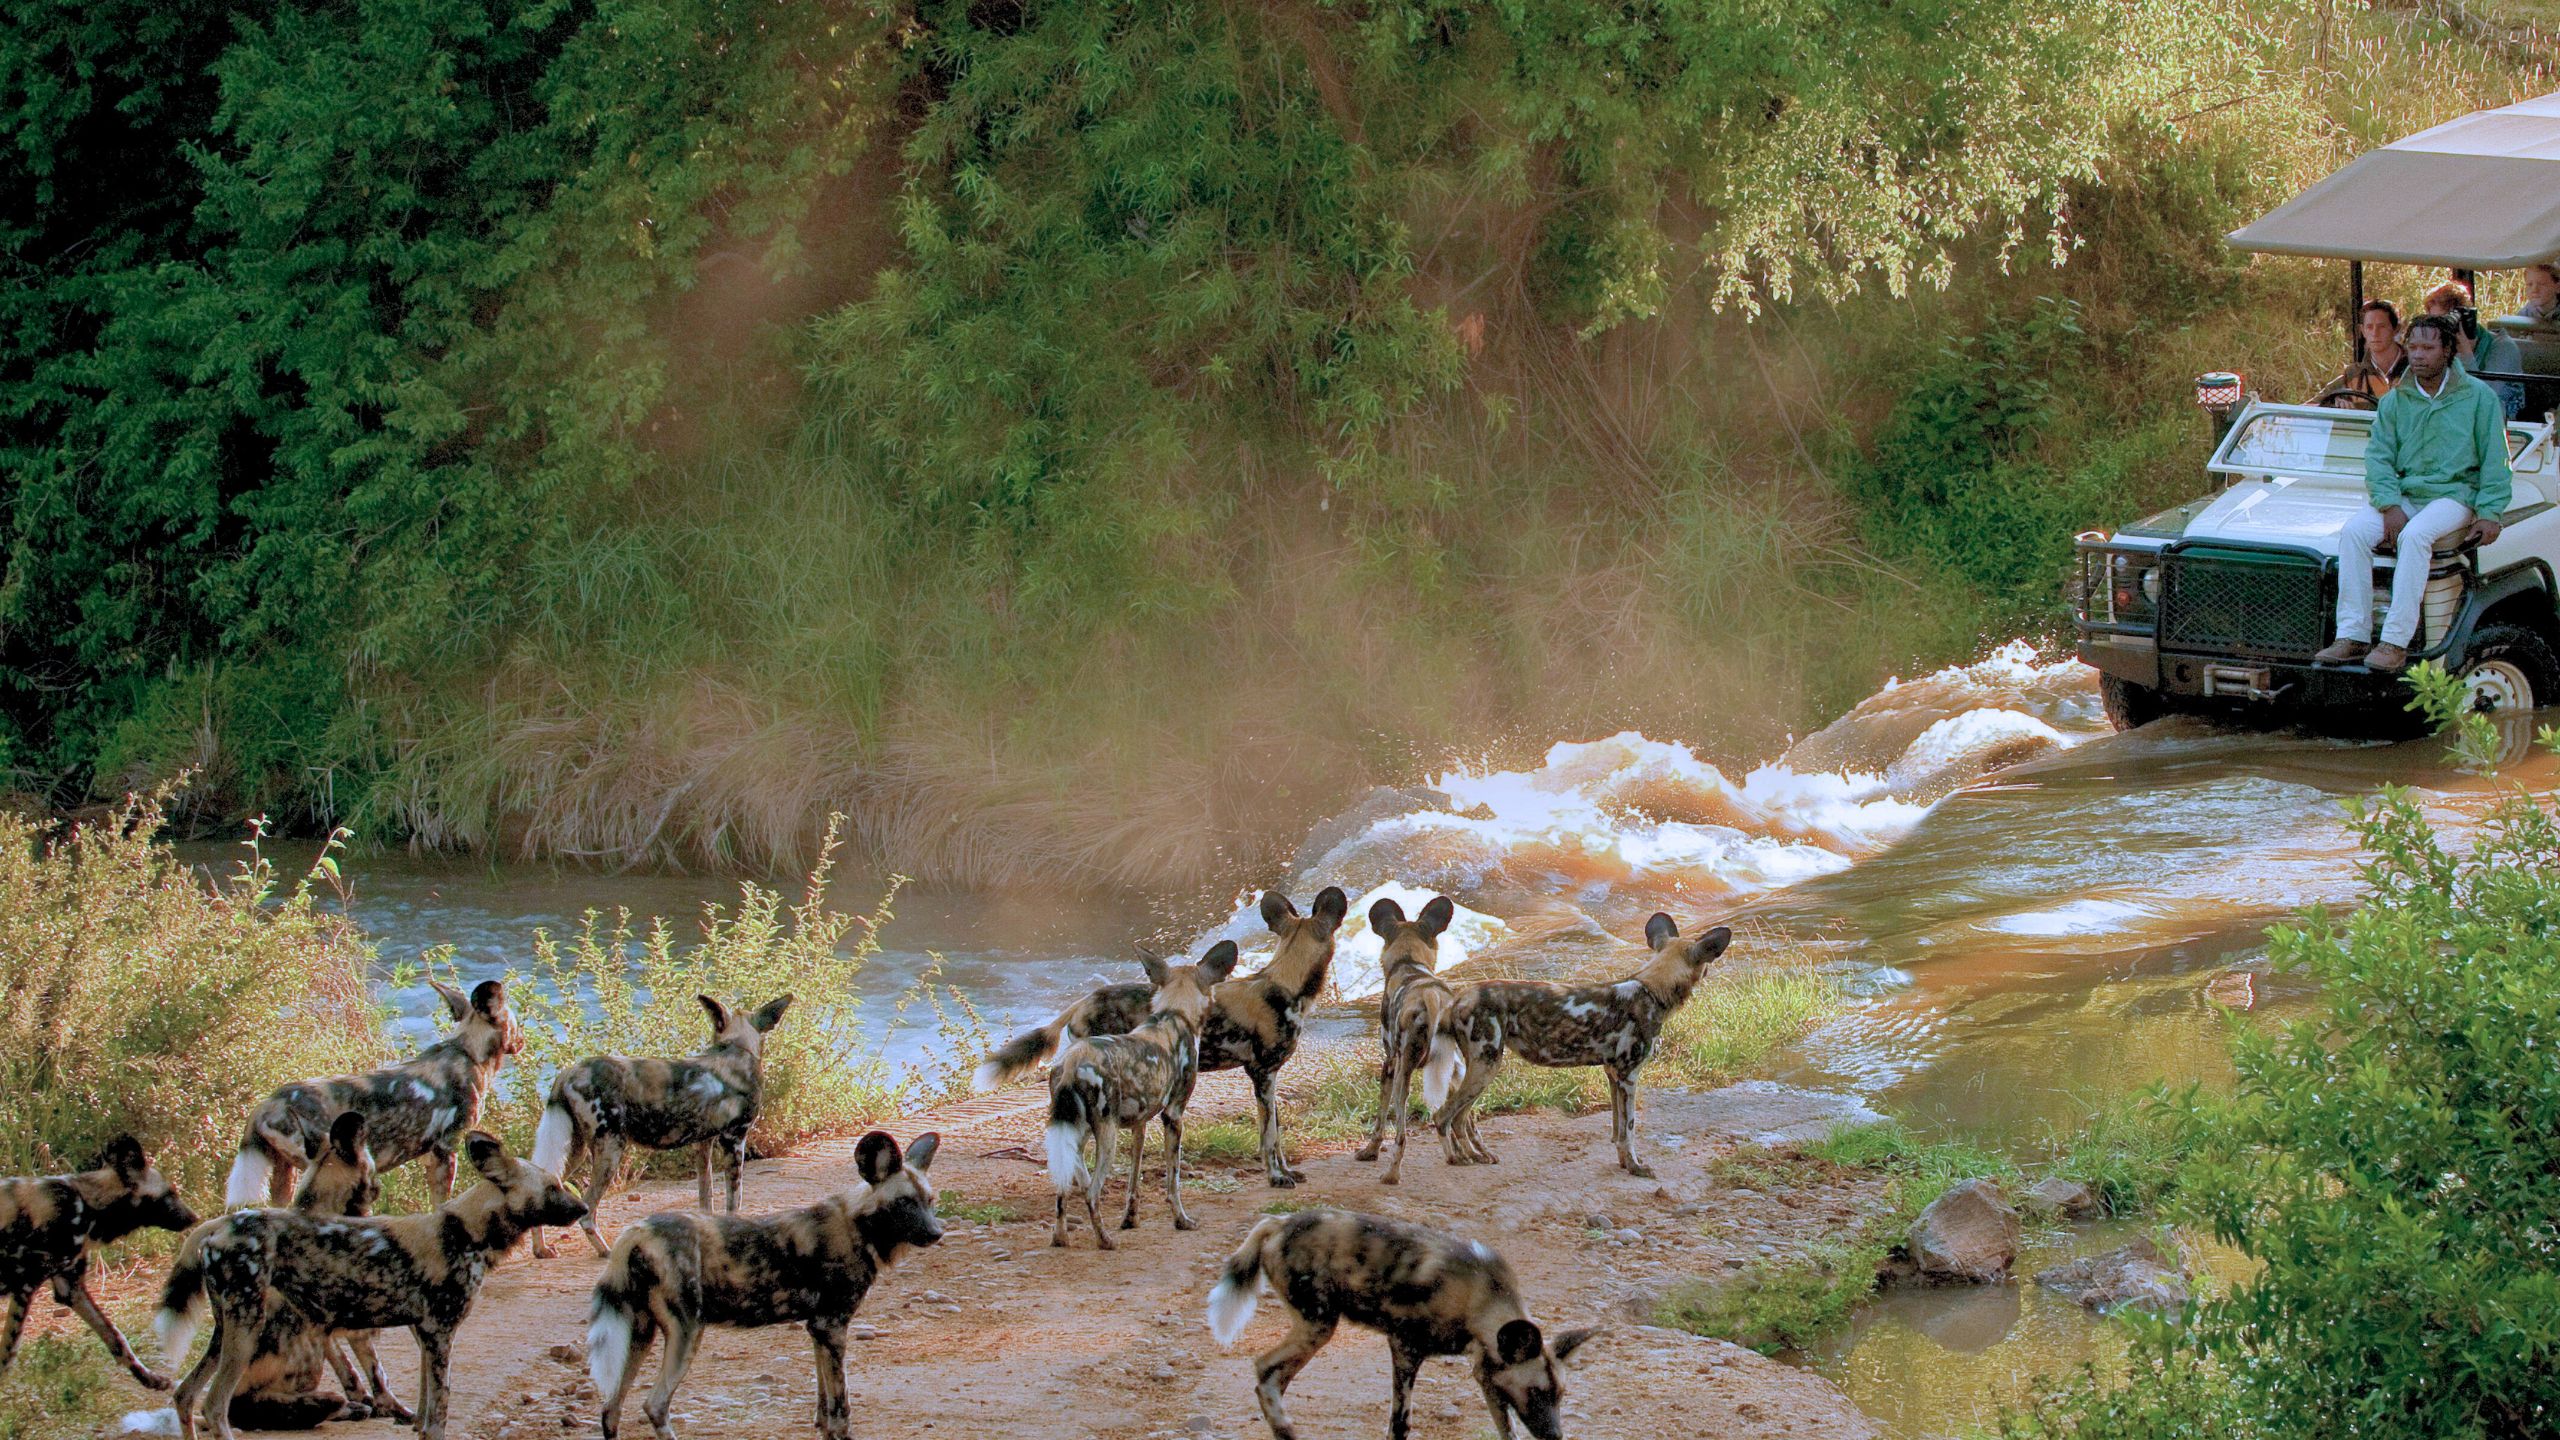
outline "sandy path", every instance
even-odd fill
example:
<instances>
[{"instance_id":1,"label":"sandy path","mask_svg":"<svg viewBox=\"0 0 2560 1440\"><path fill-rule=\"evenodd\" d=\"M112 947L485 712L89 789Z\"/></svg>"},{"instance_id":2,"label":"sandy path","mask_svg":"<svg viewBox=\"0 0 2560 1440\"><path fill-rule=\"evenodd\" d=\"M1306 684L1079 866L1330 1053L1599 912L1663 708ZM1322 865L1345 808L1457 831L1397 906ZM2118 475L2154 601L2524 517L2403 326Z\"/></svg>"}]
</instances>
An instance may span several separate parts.
<instances>
[{"instance_id":1,"label":"sandy path","mask_svg":"<svg viewBox=\"0 0 2560 1440\"><path fill-rule=\"evenodd\" d=\"M1663 1282L1726 1270L1816 1241L1879 1200L1866 1181L1772 1195L1720 1187L1710 1173L1715 1157L1778 1130L1817 1135L1840 1110L1834 1101L1746 1085L1708 1094L1650 1096L1642 1124L1658 1180L1638 1180L1614 1168L1605 1117L1497 1116L1484 1123L1502 1165L1452 1170L1421 1135L1396 1189L1337 1146L1299 1155L1310 1182L1291 1193L1266 1190L1258 1165L1192 1167L1186 1193L1198 1230L1173 1231L1153 1165L1136 1232L1114 1232L1122 1249L1099 1253L1085 1229L1065 1251L1048 1246L1050 1195L1043 1170L1006 1150L1034 1133L1038 1097L1022 1090L896 1128L902 1139L933 1126L946 1135L933 1179L974 1206L1000 1200L1016 1217L992 1224L952 1220L946 1241L887 1274L860 1312L850 1374L857 1436L909 1433L991 1440L1266 1436L1252 1399L1251 1354L1276 1340L1285 1323L1268 1301L1234 1353L1218 1350L1200 1313L1217 1265L1271 1203L1338 1204L1437 1224L1494 1244L1515 1263L1534 1311L1547 1326L1610 1322L1567 1381L1570 1436L1871 1437L1876 1429L1824 1381L1729 1345L1633 1324L1629 1310ZM490 1278L457 1348L454 1437L593 1435L597 1404L584 1376L582 1347L588 1289L601 1263L568 1235L555 1260L512 1255ZM807 1342L797 1327L711 1333L676 1405L685 1436L798 1437L812 1434L813 1374ZM1290 1390L1291 1417L1309 1439L1384 1434L1389 1370L1382 1341L1347 1327ZM744 1199L754 1213L802 1204L852 1180L851 1138L750 1168ZM1417 1388L1415 1434L1423 1440L1476 1440L1490 1426L1464 1362L1443 1359L1428 1365ZM690 1183L654 1183L606 1202L608 1232L656 1209L691 1203ZM1204 1085L1202 1108L1217 1114L1249 1108L1241 1084ZM381 1421L329 1429L344 1440L388 1440L407 1431ZM414 1388L414 1350L403 1338L384 1346L401 1384Z\"/></svg>"}]
</instances>

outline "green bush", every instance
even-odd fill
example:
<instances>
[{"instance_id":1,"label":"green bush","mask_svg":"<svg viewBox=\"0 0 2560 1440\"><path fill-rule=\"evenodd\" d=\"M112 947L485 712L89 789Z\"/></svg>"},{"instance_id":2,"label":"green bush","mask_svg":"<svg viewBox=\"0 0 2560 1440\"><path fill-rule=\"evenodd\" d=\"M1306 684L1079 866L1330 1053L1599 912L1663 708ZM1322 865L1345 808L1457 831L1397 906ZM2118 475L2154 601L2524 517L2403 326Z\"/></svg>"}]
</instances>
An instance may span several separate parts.
<instances>
[{"instance_id":1,"label":"green bush","mask_svg":"<svg viewBox=\"0 0 2560 1440\"><path fill-rule=\"evenodd\" d=\"M331 861L286 892L253 846L238 873L212 881L193 873L158 840L166 796L130 798L112 814L50 834L17 815L0 815L0 1095L8 1096L10 1120L0 1127L0 1175L58 1172L87 1162L117 1133L134 1134L192 1205L206 1214L219 1208L223 1180L249 1110L276 1086L297 1079L361 1068L385 1059L380 1012L365 986L373 953L342 915L322 907L312 880L334 878Z\"/></svg>"}]
</instances>

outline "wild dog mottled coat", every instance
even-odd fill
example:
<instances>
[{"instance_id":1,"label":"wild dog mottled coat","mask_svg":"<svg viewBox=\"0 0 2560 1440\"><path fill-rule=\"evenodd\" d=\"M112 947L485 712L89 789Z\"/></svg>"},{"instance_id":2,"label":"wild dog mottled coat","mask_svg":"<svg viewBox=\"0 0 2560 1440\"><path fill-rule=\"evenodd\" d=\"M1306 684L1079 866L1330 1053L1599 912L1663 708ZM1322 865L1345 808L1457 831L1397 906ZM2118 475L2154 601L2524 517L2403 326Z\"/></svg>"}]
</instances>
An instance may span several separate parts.
<instances>
[{"instance_id":1,"label":"wild dog mottled coat","mask_svg":"<svg viewBox=\"0 0 2560 1440\"><path fill-rule=\"evenodd\" d=\"M571 1225L586 1206L554 1176L508 1154L499 1139L476 1130L465 1136L464 1151L481 1181L424 1215L330 1219L270 1208L242 1210L221 1218L191 1237L172 1270L156 1325L171 1355L182 1355L208 1309L218 1317L223 1343L206 1354L179 1385L176 1403L182 1434L194 1440L199 1396L204 1418L221 1440L232 1440L229 1406L249 1367L274 1305L290 1305L313 1325L344 1332L409 1327L421 1350L421 1378L415 1425L424 1440L441 1440L449 1408L447 1376L453 1339L493 1261L536 1225Z\"/></svg>"},{"instance_id":2,"label":"wild dog mottled coat","mask_svg":"<svg viewBox=\"0 0 2560 1440\"><path fill-rule=\"evenodd\" d=\"M1394 1372L1390 1440L1408 1436L1411 1386L1424 1360L1441 1355L1463 1355L1471 1361L1499 1436L1510 1440L1514 1415L1539 1440L1561 1440L1561 1366L1596 1332L1588 1328L1565 1331L1550 1344L1525 1309L1510 1265L1486 1245L1437 1230L1370 1214L1321 1209L1260 1220L1226 1263L1207 1303L1208 1324L1220 1345L1233 1345L1251 1318L1264 1281L1290 1312L1293 1324L1278 1344L1256 1357L1257 1399L1275 1440L1296 1440L1282 1403L1289 1384L1346 1320L1386 1336Z\"/></svg>"},{"instance_id":3,"label":"wild dog mottled coat","mask_svg":"<svg viewBox=\"0 0 2560 1440\"><path fill-rule=\"evenodd\" d=\"M1269 1186L1289 1189L1305 1177L1287 1163L1275 1079L1297 1050L1305 1012L1327 985L1338 932L1349 903L1340 887L1326 887L1303 917L1284 893L1266 890L1259 901L1260 916L1279 941L1271 962L1255 973L1218 985L1198 1043L1201 1072L1242 1068L1251 1083L1260 1119L1260 1148ZM1147 984L1099 986L1047 1025L1023 1033L993 1052L977 1074L979 1089L993 1089L1040 1065L1065 1038L1125 1034L1148 1020L1153 991Z\"/></svg>"},{"instance_id":4,"label":"wild dog mottled coat","mask_svg":"<svg viewBox=\"0 0 2560 1440\"><path fill-rule=\"evenodd\" d=\"M226 1187L226 1205L283 1205L292 1191L294 1174L321 1152L336 1116L352 1111L363 1114L376 1164L386 1171L423 1156L429 1164L431 1194L439 1205L450 1196L456 1171L455 1148L461 1136L478 1122L485 1095L506 1056L521 1051L524 1042L499 980L482 981L468 996L441 981L431 981L459 1027L407 1062L368 1073L298 1082L280 1088L252 1112Z\"/></svg>"},{"instance_id":5,"label":"wild dog mottled coat","mask_svg":"<svg viewBox=\"0 0 2560 1440\"><path fill-rule=\"evenodd\" d=\"M146 1227L183 1232L199 1222L131 1136L118 1136L91 1168L66 1175L0 1180L0 1296L6 1296L8 1311L0 1326L0 1375L7 1371L20 1339L26 1313L36 1291L49 1283L56 1300L79 1315L138 1382L152 1389L168 1389L171 1380L143 1364L114 1324L99 1309L86 1284L93 1250Z\"/></svg>"},{"instance_id":6,"label":"wild dog mottled coat","mask_svg":"<svg viewBox=\"0 0 2560 1440\"><path fill-rule=\"evenodd\" d=\"M1435 1116L1449 1164L1492 1163L1477 1130L1471 1107L1498 1070L1506 1051L1542 1066L1601 1066L1609 1081L1613 1136L1623 1170L1647 1178L1654 1172L1635 1159L1632 1144L1636 1079L1669 1016L1687 1001L1708 966L1724 953L1731 940L1730 928L1715 926L1693 942L1681 940L1675 922L1659 912L1647 922L1646 935L1654 956L1633 977L1610 984L1567 986L1528 981L1488 981L1462 987L1442 1024L1444 1033L1454 1038L1465 1059L1466 1075Z\"/></svg>"},{"instance_id":7,"label":"wild dog mottled coat","mask_svg":"<svg viewBox=\"0 0 2560 1440\"><path fill-rule=\"evenodd\" d=\"M1437 942L1454 918L1454 904L1445 896L1436 896L1409 922L1394 899L1381 899L1370 908L1370 929L1382 940L1380 1011L1381 1060L1379 1109L1370 1139L1354 1158L1371 1162L1377 1156L1391 1116L1395 1131L1395 1152L1381 1183L1398 1184L1405 1151L1412 1077L1420 1071L1426 1107L1436 1110L1451 1088L1459 1063L1454 1040L1444 1035L1440 1027L1455 993L1437 974Z\"/></svg>"},{"instance_id":8,"label":"wild dog mottled coat","mask_svg":"<svg viewBox=\"0 0 2560 1440\"><path fill-rule=\"evenodd\" d=\"M857 1147L856 1165L867 1189L830 1197L811 1207L761 1219L677 1212L661 1213L623 1231L595 1288L588 1336L590 1377L603 1400L601 1427L605 1440L616 1440L627 1393L654 1338L664 1331L668 1346L644 1410L658 1440L672 1440L669 1409L706 1325L749 1327L796 1322L805 1326L816 1356L818 1430L828 1440L849 1440L852 1428L844 1368L848 1324L882 1271L906 1251L933 1245L943 1236L928 1172L939 1136L921 1135L903 1156L892 1136L872 1131Z\"/></svg>"},{"instance_id":9,"label":"wild dog mottled coat","mask_svg":"<svg viewBox=\"0 0 2560 1440\"><path fill-rule=\"evenodd\" d=\"M1154 988L1149 1021L1124 1035L1087 1037L1066 1044L1050 1072L1050 1117L1045 1136L1049 1174L1057 1194L1053 1246L1066 1246L1066 1200L1079 1190L1100 1249L1115 1248L1099 1222L1099 1202L1113 1165L1118 1129L1130 1128L1130 1171L1121 1229L1135 1228L1147 1121L1160 1118L1168 1138L1167 1186L1176 1229L1195 1228L1182 1203L1183 1118L1196 1081L1198 1035L1215 987L1231 972L1238 956L1233 942L1220 941L1196 965L1172 966L1151 958L1144 962ZM1095 1159L1088 1168L1081 1157L1088 1139Z\"/></svg>"},{"instance_id":10,"label":"wild dog mottled coat","mask_svg":"<svg viewBox=\"0 0 2560 1440\"><path fill-rule=\"evenodd\" d=\"M740 1014L710 995L697 995L712 1024L712 1043L694 1057L680 1059L592 1056L564 1068L555 1079L533 1143L532 1162L566 1179L581 1153L590 1161L582 1193L590 1208L580 1227L599 1257L608 1253L596 1212L618 1172L626 1144L665 1150L699 1145L697 1183L700 1206L711 1209L711 1161L716 1150L725 1170L727 1211L736 1213L748 1138L762 1101L761 1044L794 1000L786 993L751 1013ZM536 1256L550 1257L552 1248L538 1230L531 1245Z\"/></svg>"}]
</instances>

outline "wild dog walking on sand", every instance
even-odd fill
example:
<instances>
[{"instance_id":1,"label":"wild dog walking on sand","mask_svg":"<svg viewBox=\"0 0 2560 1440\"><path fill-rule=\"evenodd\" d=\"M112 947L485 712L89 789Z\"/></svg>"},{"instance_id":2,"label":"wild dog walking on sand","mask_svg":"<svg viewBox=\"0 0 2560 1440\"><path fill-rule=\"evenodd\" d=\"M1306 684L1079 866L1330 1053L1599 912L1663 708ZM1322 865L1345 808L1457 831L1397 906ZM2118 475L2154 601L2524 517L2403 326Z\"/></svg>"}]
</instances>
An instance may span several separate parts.
<instances>
[{"instance_id":1,"label":"wild dog walking on sand","mask_svg":"<svg viewBox=\"0 0 2560 1440\"><path fill-rule=\"evenodd\" d=\"M407 1062L365 1074L297 1082L278 1089L252 1113L226 1186L226 1205L285 1204L296 1170L321 1152L336 1116L351 1111L364 1114L376 1165L387 1171L422 1156L428 1160L431 1192L438 1205L450 1196L456 1171L455 1148L460 1137L477 1123L484 1097L505 1057L520 1051L524 1043L499 981L484 981L468 995L441 981L429 981L446 1003L458 1028Z\"/></svg>"},{"instance_id":2,"label":"wild dog walking on sand","mask_svg":"<svg viewBox=\"0 0 2560 1440\"><path fill-rule=\"evenodd\" d=\"M1347 913L1348 899L1338 886L1319 891L1306 916L1281 891L1265 891L1260 900L1261 919L1279 939L1278 949L1263 970L1219 984L1200 1037L1199 1066L1202 1073L1242 1067L1251 1083L1260 1117L1260 1149L1270 1187L1291 1188L1305 1177L1286 1163L1275 1078L1297 1050L1303 1013L1326 986L1337 933ZM976 1074L978 1089L991 1090L1039 1066L1065 1038L1125 1034L1148 1020L1153 990L1145 984L1099 986L1047 1025L1022 1033L991 1054Z\"/></svg>"},{"instance_id":3,"label":"wild dog walking on sand","mask_svg":"<svg viewBox=\"0 0 2560 1440\"><path fill-rule=\"evenodd\" d=\"M1382 941L1380 1105L1370 1140L1354 1157L1362 1162L1375 1160L1391 1115L1395 1129L1395 1152L1381 1183L1398 1184L1405 1151L1411 1079L1418 1068L1427 1108L1436 1111L1456 1080L1460 1061L1455 1039L1442 1033L1441 1024L1455 993L1437 974L1437 940L1454 918L1454 905L1446 896L1435 896L1410 923L1393 899L1381 899L1370 909L1370 928Z\"/></svg>"},{"instance_id":4,"label":"wild dog walking on sand","mask_svg":"<svg viewBox=\"0 0 2560 1440\"><path fill-rule=\"evenodd\" d=\"M849 1321L882 1271L907 1250L931 1246L943 1236L928 1175L939 1136L920 1135L902 1157L894 1138L875 1130L857 1147L856 1166L868 1189L835 1195L811 1207L761 1219L679 1212L664 1212L623 1230L595 1288L588 1336L590 1377L603 1400L601 1427L605 1440L616 1440L624 1401L654 1336L663 1330L668 1344L644 1410L658 1440L672 1440L668 1411L706 1325L749 1327L795 1322L803 1324L815 1349L819 1432L829 1440L850 1440L845 1345Z\"/></svg>"},{"instance_id":5,"label":"wild dog walking on sand","mask_svg":"<svg viewBox=\"0 0 2560 1440\"><path fill-rule=\"evenodd\" d=\"M1182 1121L1196 1081L1198 1035L1215 986L1231 972L1238 958L1234 942L1220 941L1195 965L1173 966L1152 958L1144 962L1154 989L1149 1021L1125 1035L1087 1037L1066 1044L1050 1072L1051 1105L1046 1141L1049 1174L1057 1194L1052 1246L1066 1246L1066 1197L1079 1190L1100 1249L1116 1248L1099 1221L1099 1201L1113 1167L1118 1130L1127 1125L1131 1141L1127 1200L1120 1229L1135 1228L1147 1122L1160 1117L1168 1140L1167 1186L1176 1229L1195 1228L1181 1201ZM1090 1139L1094 1163L1088 1168L1081 1157Z\"/></svg>"},{"instance_id":6,"label":"wild dog walking on sand","mask_svg":"<svg viewBox=\"0 0 2560 1440\"><path fill-rule=\"evenodd\" d=\"M554 1080L530 1156L535 1165L567 1179L570 1165L582 1152L590 1162L582 1193L590 1208L580 1227L599 1257L608 1253L596 1212L616 1175L627 1143L660 1150L699 1145L697 1179L700 1207L712 1208L711 1169L715 1149L725 1168L727 1211L736 1213L748 1135L761 1107L761 1043L794 1001L787 993L751 1013L739 1014L709 994L696 996L712 1023L710 1046L689 1059L633 1059L612 1055L589 1057L564 1068ZM548 1258L554 1251L539 1230L531 1241L534 1254Z\"/></svg>"},{"instance_id":7,"label":"wild dog walking on sand","mask_svg":"<svg viewBox=\"0 0 2560 1440\"><path fill-rule=\"evenodd\" d=\"M168 1389L171 1382L138 1359L120 1331L99 1309L86 1284L92 1251L145 1227L184 1232L198 1221L131 1136L118 1136L90 1169L58 1176L0 1180L0 1293L9 1303L5 1320L0 1320L0 1375L10 1367L35 1290L49 1282L56 1301L78 1313L138 1382L152 1389Z\"/></svg>"},{"instance_id":8,"label":"wild dog walking on sand","mask_svg":"<svg viewBox=\"0 0 2560 1440\"><path fill-rule=\"evenodd\" d=\"M1227 1262L1207 1302L1208 1324L1220 1345L1233 1345L1252 1317L1264 1281L1292 1314L1293 1325L1281 1342L1256 1358L1256 1397L1275 1440L1296 1440L1283 1408L1284 1392L1301 1369L1327 1344L1342 1319L1379 1332L1387 1338L1393 1370L1390 1440L1407 1440L1411 1387L1423 1361L1437 1355L1464 1355L1471 1361L1500 1437L1511 1440L1515 1414L1537 1440L1561 1440L1562 1365L1597 1332L1589 1328L1566 1331L1549 1344L1524 1309L1510 1265L1485 1245L1426 1227L1361 1213L1318 1209L1259 1221Z\"/></svg>"},{"instance_id":9,"label":"wild dog walking on sand","mask_svg":"<svg viewBox=\"0 0 2560 1440\"><path fill-rule=\"evenodd\" d=\"M1506 1049L1539 1066L1602 1066L1610 1087L1612 1131L1622 1169L1648 1179L1654 1172L1636 1160L1632 1149L1636 1079L1669 1016L1687 1001L1705 971L1730 945L1731 929L1715 926L1693 942L1681 940L1672 917L1658 912L1647 921L1646 936L1654 957L1631 978L1610 984L1570 987L1531 981L1486 981L1462 987L1443 1023L1443 1033L1456 1039L1466 1064L1465 1078L1435 1115L1447 1161L1454 1165L1495 1161L1478 1133L1471 1107L1498 1070Z\"/></svg>"},{"instance_id":10,"label":"wild dog walking on sand","mask_svg":"<svg viewBox=\"0 0 2560 1440\"><path fill-rule=\"evenodd\" d=\"M554 1176L508 1154L498 1138L472 1130L462 1148L481 1181L428 1213L385 1218L326 1219L281 1209L247 1209L222 1217L189 1239L166 1285L155 1325L167 1353L180 1358L207 1312L217 1317L221 1337L178 1386L176 1405L182 1434L194 1440L200 1397L203 1417L220 1440L233 1440L230 1409L275 1306L289 1305L314 1325L343 1332L409 1327L421 1350L421 1374L415 1426L424 1440L441 1440L449 1408L447 1375L452 1343L492 1262L534 1226L574 1224L586 1206Z\"/></svg>"},{"instance_id":11,"label":"wild dog walking on sand","mask_svg":"<svg viewBox=\"0 0 2560 1440\"><path fill-rule=\"evenodd\" d=\"M366 1331L341 1336L310 1325L293 1305L273 1306L228 1412L233 1425L256 1430L300 1430L339 1420L361 1420L380 1413L406 1422L414 1418L390 1388ZM329 1145L304 1175L291 1206L297 1213L322 1218L368 1216L381 1186L363 1135L365 1120L350 1111L333 1122ZM174 1409L127 1415L123 1430L175 1435L181 1428ZM222 1223L218 1220L199 1227L182 1246L179 1272L199 1282L204 1271L193 1256L200 1239ZM193 1303L193 1294L164 1292L163 1307L183 1312ZM344 1394L323 1388L333 1368ZM211 1349L223 1346L219 1315Z\"/></svg>"}]
</instances>

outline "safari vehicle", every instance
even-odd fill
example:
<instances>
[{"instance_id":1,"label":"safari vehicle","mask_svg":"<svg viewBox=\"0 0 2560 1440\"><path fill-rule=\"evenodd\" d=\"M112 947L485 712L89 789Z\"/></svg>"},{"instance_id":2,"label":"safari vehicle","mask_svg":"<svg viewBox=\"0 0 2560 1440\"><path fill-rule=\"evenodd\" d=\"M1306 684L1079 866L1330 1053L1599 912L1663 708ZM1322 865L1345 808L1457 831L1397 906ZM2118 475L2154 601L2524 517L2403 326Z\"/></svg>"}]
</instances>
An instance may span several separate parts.
<instances>
[{"instance_id":1,"label":"safari vehicle","mask_svg":"<svg viewBox=\"0 0 2560 1440\"><path fill-rule=\"evenodd\" d=\"M2215 712L2272 722L2339 720L2387 724L2405 708L2399 674L2311 662L2334 637L2340 528L2368 505L2362 464L2374 402L2359 392L2335 388L2296 405L2247 394L2237 375L2202 377L2198 400L2224 424L2207 468L2216 490L2112 533L2080 536L2075 604L2079 657L2100 671L2105 712L2120 730L2175 712ZM2441 266L2460 278L2560 259L2560 92L2534 101L2471 115L2369 153L2228 238L2237 249L2348 260L2350 359L2362 358L2354 327L2367 262ZM2553 435L2560 399L2560 325L2510 317L2486 321L2518 342L2521 370L2473 373L2524 392L2523 416L2506 427L2515 491L2498 540L2437 551L2411 661L2436 660L2463 679L2475 708L2496 713L2560 704L2560 466ZM2389 602L2391 555L2377 556L2376 613Z\"/></svg>"}]
</instances>

